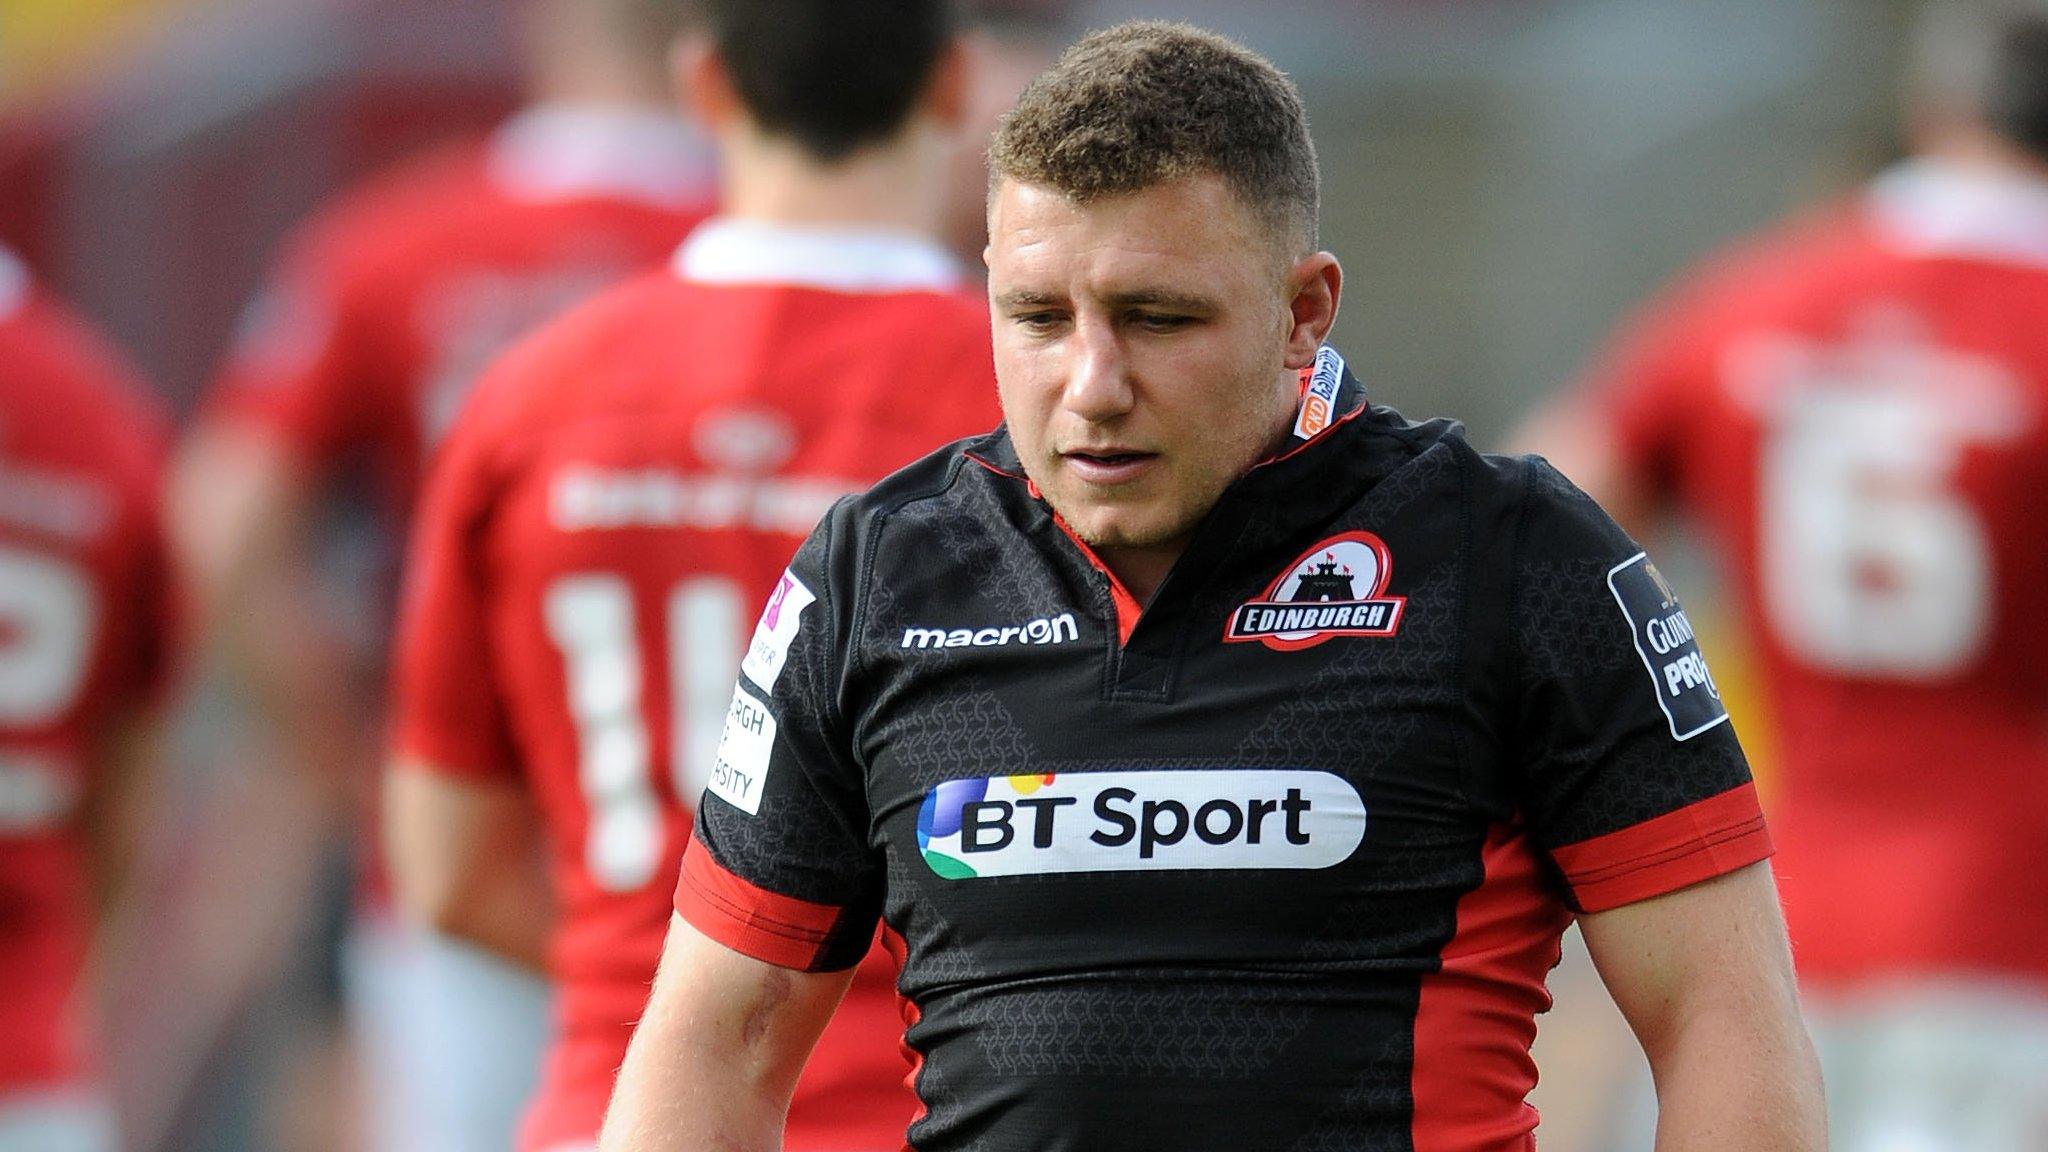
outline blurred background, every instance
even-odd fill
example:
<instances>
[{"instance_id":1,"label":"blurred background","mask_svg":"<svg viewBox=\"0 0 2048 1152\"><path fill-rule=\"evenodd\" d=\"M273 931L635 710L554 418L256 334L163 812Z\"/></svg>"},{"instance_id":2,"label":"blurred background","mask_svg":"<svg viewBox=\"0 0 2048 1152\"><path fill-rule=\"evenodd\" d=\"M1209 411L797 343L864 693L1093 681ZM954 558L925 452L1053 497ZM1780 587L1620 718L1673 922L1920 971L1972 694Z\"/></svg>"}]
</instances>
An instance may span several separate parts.
<instances>
[{"instance_id":1,"label":"blurred background","mask_svg":"<svg viewBox=\"0 0 2048 1152\"><path fill-rule=\"evenodd\" d=\"M1349 281L1336 341L1381 400L1417 417L1454 414L1488 447L1575 374L1617 321L1691 260L1805 202L1853 187L1898 153L1896 77L1910 6L1890 0L1181 0L1047 3L1011 6L1045 50L1073 33L1135 15L1181 18L1225 32L1268 54L1304 86L1323 163L1325 244L1343 258ZM509 13L492 0L0 0L0 238L132 356L177 413L190 412L288 229L336 190L430 143L486 129L519 100ZM118 1027L107 1056L119 1106L140 1149L353 1149L350 1060L334 1029L335 942L353 844L322 785L278 768L275 752L236 721L237 702L203 677L180 713L169 775L149 817L148 866L101 958ZM1543 1146L1556 1152L1603 1149L1606 1107L1642 1061L1577 955L1552 980L1562 1007L1543 1023ZM1680 549L1665 562L1702 616L1713 618L1712 566ZM1722 683L1740 700L1741 644L1710 642ZM349 598L348 540L337 541L334 577L339 599Z\"/></svg>"},{"instance_id":2,"label":"blurred background","mask_svg":"<svg viewBox=\"0 0 2048 1152\"><path fill-rule=\"evenodd\" d=\"M1696 255L1821 192L1846 188L1895 152L1896 65L1912 6L1891 0L1355 0L1345 3L1276 0L1251 8L1222 0L1059 4L1029 4L1077 31L1134 16L1180 17L1227 33L1269 54L1305 87L1325 170L1325 234L1352 274L1338 338L1388 401L1413 413L1455 412L1482 439L1499 432L1575 369L1615 317ZM493 0L6 0L0 7L0 232L67 296L110 329L176 402L189 402L208 374L282 231L337 187L432 140L490 124L516 100L511 29Z\"/></svg>"}]
</instances>

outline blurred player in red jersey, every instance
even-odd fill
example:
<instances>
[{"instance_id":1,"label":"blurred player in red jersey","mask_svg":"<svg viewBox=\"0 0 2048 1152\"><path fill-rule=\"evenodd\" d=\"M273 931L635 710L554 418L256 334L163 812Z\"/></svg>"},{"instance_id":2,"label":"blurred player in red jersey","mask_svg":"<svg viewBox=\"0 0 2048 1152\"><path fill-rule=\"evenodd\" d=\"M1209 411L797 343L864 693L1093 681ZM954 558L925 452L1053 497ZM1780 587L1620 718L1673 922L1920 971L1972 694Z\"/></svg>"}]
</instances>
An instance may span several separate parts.
<instances>
[{"instance_id":1,"label":"blurred player in red jersey","mask_svg":"<svg viewBox=\"0 0 2048 1152\"><path fill-rule=\"evenodd\" d=\"M433 154L348 195L301 230L258 303L200 415L199 430L179 469L176 522L203 595L204 620L234 675L298 760L326 779L369 784L380 731L381 611L340 620L320 520L338 496L365 501L396 542L427 459L481 368L520 334L604 286L659 265L705 213L715 192L707 142L673 110L665 52L684 20L678 5L648 0L529 0L521 5L531 103L486 141ZM350 954L348 1000L367 1058L376 1144L380 1150L503 1150L533 1082L545 1026L544 986L482 954L396 925L371 867ZM393 581L357 578L356 600L378 604Z\"/></svg>"},{"instance_id":2,"label":"blurred player in red jersey","mask_svg":"<svg viewBox=\"0 0 2048 1152\"><path fill-rule=\"evenodd\" d=\"M969 78L939 0L720 0L706 5L707 32L679 54L682 85L720 144L725 210L684 243L670 270L614 291L543 330L488 376L437 461L412 544L396 669L394 758L385 823L400 897L436 924L555 975L560 991L553 1047L520 1146L533 1152L590 1148L660 953L695 800L710 772L750 627L802 538L832 502L943 443L997 424L986 306L936 236L947 187L944 177ZM916 1103L906 1087L892 962L873 952L801 1085L785 1146L821 1152L899 1148ZM535 809L546 823L551 884L515 868Z\"/></svg>"},{"instance_id":3,"label":"blurred player in red jersey","mask_svg":"<svg viewBox=\"0 0 2048 1152\"><path fill-rule=\"evenodd\" d=\"M1056 58L1070 38L1071 0L971 0L956 7L962 14L962 41L972 79L963 110L962 138L972 143L957 150L946 178L952 185L940 227L941 237L978 276L982 272L982 254L988 240L986 205L987 166L984 142L992 135L1025 86Z\"/></svg>"},{"instance_id":4,"label":"blurred player in red jersey","mask_svg":"<svg viewBox=\"0 0 2048 1152\"><path fill-rule=\"evenodd\" d=\"M111 1111L97 1084L79 986L97 905L103 908L128 854L132 789L147 756L153 698L165 675L173 629L173 588L157 512L167 423L125 367L76 320L35 290L15 257L0 249L0 1148L56 1152L111 1152L116 1146Z\"/></svg>"},{"instance_id":5,"label":"blurred player in red jersey","mask_svg":"<svg viewBox=\"0 0 2048 1152\"><path fill-rule=\"evenodd\" d=\"M1527 440L1619 515L1679 507L1698 520L1757 632L1778 766L1771 808L1782 894L1827 1074L1836 1149L1991 1152L2048 1147L2048 663L2048 238L2048 4L1968 1L1931 6L1922 35L1910 122L1915 155L1859 193L1715 260L1631 325L1570 400L1531 429Z\"/></svg>"}]
</instances>

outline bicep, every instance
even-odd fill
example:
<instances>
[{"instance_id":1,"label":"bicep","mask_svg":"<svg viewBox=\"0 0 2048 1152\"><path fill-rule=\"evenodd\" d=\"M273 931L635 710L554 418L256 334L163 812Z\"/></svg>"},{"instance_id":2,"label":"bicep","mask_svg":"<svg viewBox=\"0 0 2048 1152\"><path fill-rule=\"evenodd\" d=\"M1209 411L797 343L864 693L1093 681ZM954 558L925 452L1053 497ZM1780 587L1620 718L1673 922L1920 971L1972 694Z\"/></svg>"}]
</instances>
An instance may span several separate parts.
<instances>
[{"instance_id":1,"label":"bicep","mask_svg":"<svg viewBox=\"0 0 2048 1152\"><path fill-rule=\"evenodd\" d=\"M250 427L224 426L202 428L178 455L168 487L166 525L176 557L203 598L217 608L235 598L240 585L294 545L313 495L300 467L287 448L275 438Z\"/></svg>"},{"instance_id":2,"label":"bicep","mask_svg":"<svg viewBox=\"0 0 2048 1152\"><path fill-rule=\"evenodd\" d=\"M384 788L384 841L398 895L407 908L431 924L440 921L467 902L501 870L533 855L537 838L535 813L523 790L512 780L464 778L444 768L414 759L400 759L387 770Z\"/></svg>"},{"instance_id":3,"label":"bicep","mask_svg":"<svg viewBox=\"0 0 2048 1152\"><path fill-rule=\"evenodd\" d=\"M852 979L853 970L807 973L770 964L725 947L675 914L647 1006L637 1028L607 1116L603 1149L666 1149L687 1133L696 1139L688 1146L767 1150L780 1147L781 1129L799 1073Z\"/></svg>"},{"instance_id":4,"label":"bicep","mask_svg":"<svg viewBox=\"0 0 2048 1152\"><path fill-rule=\"evenodd\" d=\"M1678 1042L1688 1027L1705 1017L1730 1014L1746 1021L1797 1021L1798 1007L1791 957L1774 882L1767 862L1757 863L1663 895L1580 917L1581 932L1604 983L1654 1064Z\"/></svg>"}]
</instances>

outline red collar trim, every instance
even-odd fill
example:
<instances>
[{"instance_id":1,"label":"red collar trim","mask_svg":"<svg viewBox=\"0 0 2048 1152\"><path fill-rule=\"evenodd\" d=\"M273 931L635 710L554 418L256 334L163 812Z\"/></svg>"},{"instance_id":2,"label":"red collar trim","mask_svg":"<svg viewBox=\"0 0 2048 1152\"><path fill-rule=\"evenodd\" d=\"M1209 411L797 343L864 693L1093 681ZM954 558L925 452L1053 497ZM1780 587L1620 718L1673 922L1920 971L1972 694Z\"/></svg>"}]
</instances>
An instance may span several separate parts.
<instances>
[{"instance_id":1,"label":"red collar trim","mask_svg":"<svg viewBox=\"0 0 2048 1152\"><path fill-rule=\"evenodd\" d=\"M1028 476L1011 472L973 452L962 452L967 459L996 475L1023 481L1032 499L1044 503L1054 522L1082 554L1092 567L1106 577L1109 583L1116 615L1120 647L1127 643L1142 613L1142 608L1124 584L1084 540L1078 536L1060 514L1044 501L1040 489Z\"/></svg>"},{"instance_id":2,"label":"red collar trim","mask_svg":"<svg viewBox=\"0 0 2048 1152\"><path fill-rule=\"evenodd\" d=\"M963 456L968 460L980 466L989 472L1012 479L1022 480L1031 485L1031 493L1035 499L1038 495L1038 490L1026 474L1011 471L972 451L963 451Z\"/></svg>"},{"instance_id":3,"label":"red collar trim","mask_svg":"<svg viewBox=\"0 0 2048 1152\"><path fill-rule=\"evenodd\" d=\"M1106 565L1089 545L1079 537L1056 511L1052 511L1052 520L1072 542L1093 567L1108 579L1117 620L1119 646L1127 645L1142 613L1142 607L1115 573ZM1033 496L1037 496L1034 485Z\"/></svg>"}]
</instances>

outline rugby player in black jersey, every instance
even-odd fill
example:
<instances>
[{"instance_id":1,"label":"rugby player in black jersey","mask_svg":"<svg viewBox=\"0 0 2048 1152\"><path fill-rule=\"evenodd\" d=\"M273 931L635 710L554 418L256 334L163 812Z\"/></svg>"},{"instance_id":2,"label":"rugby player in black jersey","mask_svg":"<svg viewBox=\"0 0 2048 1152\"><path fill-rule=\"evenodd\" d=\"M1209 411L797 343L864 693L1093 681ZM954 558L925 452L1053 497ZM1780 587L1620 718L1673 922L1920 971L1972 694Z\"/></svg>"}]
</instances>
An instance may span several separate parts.
<instances>
[{"instance_id":1,"label":"rugby player in black jersey","mask_svg":"<svg viewBox=\"0 0 2048 1152\"><path fill-rule=\"evenodd\" d=\"M931 456L829 513L792 564L756 630L677 892L678 918L607 1119L603 1149L774 1149L795 1074L878 924L904 959L905 1040L924 1111L906 1137L916 1152L1352 1149L1490 1152L1533 1148L1531 1041L1562 932L1574 916L1656 1073L1660 1150L1819 1150L1825 1142L1818 1073L1799 1014L1754 786L1682 607L1654 565L1589 501L1540 461L1480 456L1454 427L1373 407L1326 337L1343 287L1337 260L1315 246L1317 170L1297 92L1268 63L1226 41L1184 27L1136 23L1089 37L1029 88L992 146L990 285L1004 430Z\"/></svg>"}]
</instances>

